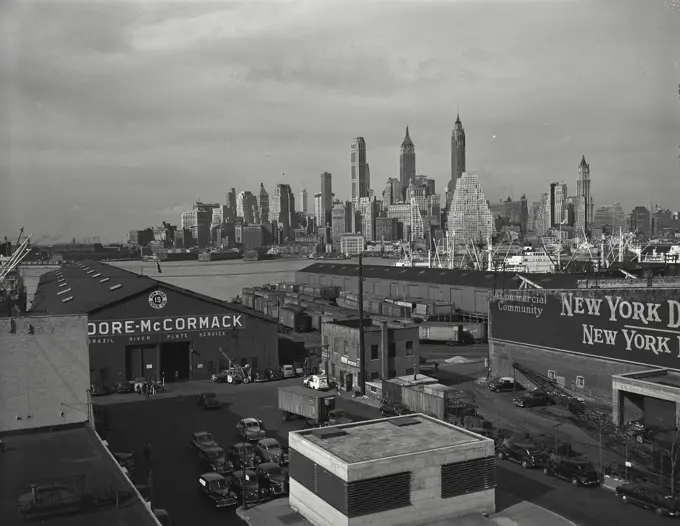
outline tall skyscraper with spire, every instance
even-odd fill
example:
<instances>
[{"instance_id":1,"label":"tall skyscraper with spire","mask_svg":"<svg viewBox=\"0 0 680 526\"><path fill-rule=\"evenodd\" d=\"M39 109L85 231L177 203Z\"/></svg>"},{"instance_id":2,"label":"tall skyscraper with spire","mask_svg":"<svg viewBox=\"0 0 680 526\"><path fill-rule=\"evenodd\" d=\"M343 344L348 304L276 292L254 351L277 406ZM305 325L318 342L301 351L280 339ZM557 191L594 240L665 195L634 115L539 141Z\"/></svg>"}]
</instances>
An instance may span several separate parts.
<instances>
[{"instance_id":1,"label":"tall skyscraper with spire","mask_svg":"<svg viewBox=\"0 0 680 526\"><path fill-rule=\"evenodd\" d=\"M406 134L400 149L400 180L402 199L406 199L406 193L410 184L416 175L416 160L415 147L410 137L408 125L406 128Z\"/></svg>"},{"instance_id":2,"label":"tall skyscraper with spire","mask_svg":"<svg viewBox=\"0 0 680 526\"><path fill-rule=\"evenodd\" d=\"M575 235L581 238L584 234L584 230L587 235L594 217L594 202L591 193L590 166L583 155L578 167L577 189L576 196L577 200L576 207L576 214Z\"/></svg>"},{"instance_id":3,"label":"tall skyscraper with spire","mask_svg":"<svg viewBox=\"0 0 680 526\"><path fill-rule=\"evenodd\" d=\"M350 162L351 180L351 200L355 207L358 208L360 198L369 196L370 182L370 174L368 164L366 160L366 143L363 137L357 137L352 141L350 154L351 158Z\"/></svg>"},{"instance_id":4,"label":"tall skyscraper with spire","mask_svg":"<svg viewBox=\"0 0 680 526\"><path fill-rule=\"evenodd\" d=\"M257 205L258 205L260 221L263 223L269 222L269 197L268 193L264 187L262 182L257 199Z\"/></svg>"},{"instance_id":5,"label":"tall skyscraper with spire","mask_svg":"<svg viewBox=\"0 0 680 526\"><path fill-rule=\"evenodd\" d=\"M450 204L455 190L456 184L466 170L466 147L465 132L458 113L451 136L451 160L450 164L451 174L451 178L447 186L447 211L450 207Z\"/></svg>"}]
</instances>

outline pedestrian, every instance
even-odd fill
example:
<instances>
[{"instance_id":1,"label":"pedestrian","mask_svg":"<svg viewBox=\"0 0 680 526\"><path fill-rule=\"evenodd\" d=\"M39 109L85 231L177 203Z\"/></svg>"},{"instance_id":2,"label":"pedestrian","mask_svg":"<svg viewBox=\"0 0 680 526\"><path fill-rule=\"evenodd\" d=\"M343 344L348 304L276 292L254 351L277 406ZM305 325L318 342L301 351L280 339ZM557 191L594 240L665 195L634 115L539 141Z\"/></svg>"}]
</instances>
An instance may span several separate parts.
<instances>
[{"instance_id":1,"label":"pedestrian","mask_svg":"<svg viewBox=\"0 0 680 526\"><path fill-rule=\"evenodd\" d=\"M151 390L150 386L147 381L147 383L145 383L145 387L144 391L146 399L148 400L150 396L150 392Z\"/></svg>"},{"instance_id":2,"label":"pedestrian","mask_svg":"<svg viewBox=\"0 0 680 526\"><path fill-rule=\"evenodd\" d=\"M150 443L148 443L144 445L143 450L143 455L144 455L147 466L150 464L151 452L151 447Z\"/></svg>"},{"instance_id":3,"label":"pedestrian","mask_svg":"<svg viewBox=\"0 0 680 526\"><path fill-rule=\"evenodd\" d=\"M179 372L177 369L175 372L175 381L178 382L179 382Z\"/></svg>"}]
</instances>

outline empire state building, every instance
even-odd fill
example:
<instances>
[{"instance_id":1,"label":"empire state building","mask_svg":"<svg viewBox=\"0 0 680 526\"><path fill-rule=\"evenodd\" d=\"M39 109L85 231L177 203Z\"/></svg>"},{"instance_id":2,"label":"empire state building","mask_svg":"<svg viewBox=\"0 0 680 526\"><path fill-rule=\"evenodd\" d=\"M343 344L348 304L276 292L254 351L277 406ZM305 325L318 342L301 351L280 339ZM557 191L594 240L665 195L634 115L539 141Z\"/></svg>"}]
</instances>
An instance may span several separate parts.
<instances>
[{"instance_id":1,"label":"empire state building","mask_svg":"<svg viewBox=\"0 0 680 526\"><path fill-rule=\"evenodd\" d=\"M446 205L447 211L450 207L450 203L454 193L457 182L466 170L466 147L465 132L458 113L452 132L451 139L451 159L450 164L451 174L451 178L447 186L446 199Z\"/></svg>"}]
</instances>

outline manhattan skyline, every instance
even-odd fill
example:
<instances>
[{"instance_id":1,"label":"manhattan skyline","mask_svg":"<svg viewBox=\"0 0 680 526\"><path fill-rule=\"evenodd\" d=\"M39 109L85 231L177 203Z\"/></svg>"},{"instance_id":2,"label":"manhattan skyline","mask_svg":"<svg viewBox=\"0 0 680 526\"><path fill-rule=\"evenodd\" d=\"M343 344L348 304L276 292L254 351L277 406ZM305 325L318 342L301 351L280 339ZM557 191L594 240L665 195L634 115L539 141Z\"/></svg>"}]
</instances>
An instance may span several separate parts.
<instances>
[{"instance_id":1,"label":"manhattan skyline","mask_svg":"<svg viewBox=\"0 0 680 526\"><path fill-rule=\"evenodd\" d=\"M0 77L8 80L0 104L0 208L0 221L7 235L23 226L38 240L96 236L113 241L135 226L173 222L198 198L208 202L234 188L257 193L261 181L271 195L277 182L289 184L297 192L304 186L312 196L320 191L319 173L332 172L335 196L349 200L351 189L349 147L353 137L365 137L372 189L378 194L389 177L399 177L399 149L406 125L417 148L417 172L434 179L441 194L450 178L450 137L458 111L466 129L466 168L477 173L489 201L525 194L533 202L556 180L575 186L578 163L584 153L590 164L595 206L621 202L626 212L649 201L678 208L678 159L680 12L662 0L533 2L219 2L208 3L110 2L89 6L84 3L9 2L0 12L0 30L6 44L0 47ZM352 7L361 5L359 25Z\"/></svg>"}]
</instances>

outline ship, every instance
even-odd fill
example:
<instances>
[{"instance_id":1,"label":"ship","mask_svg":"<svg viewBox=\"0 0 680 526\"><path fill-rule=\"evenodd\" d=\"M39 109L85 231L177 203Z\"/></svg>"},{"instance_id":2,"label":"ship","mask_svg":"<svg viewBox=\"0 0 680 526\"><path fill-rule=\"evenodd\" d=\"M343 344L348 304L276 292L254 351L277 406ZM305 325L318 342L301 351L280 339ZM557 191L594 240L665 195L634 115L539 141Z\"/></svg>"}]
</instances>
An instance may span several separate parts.
<instances>
[{"instance_id":1,"label":"ship","mask_svg":"<svg viewBox=\"0 0 680 526\"><path fill-rule=\"evenodd\" d=\"M226 250L216 249L217 250L212 250L201 253L197 256L199 261L220 261L236 259L240 259L241 255L238 249L230 249Z\"/></svg>"},{"instance_id":2,"label":"ship","mask_svg":"<svg viewBox=\"0 0 680 526\"><path fill-rule=\"evenodd\" d=\"M16 244L16 249L13 249L12 244L5 239L3 255L0 255L0 316L6 317L23 314L27 309L27 298L28 296L23 271L18 267L22 260L29 254L31 250L29 246L30 236L19 246L19 242L23 233L22 228Z\"/></svg>"}]
</instances>

